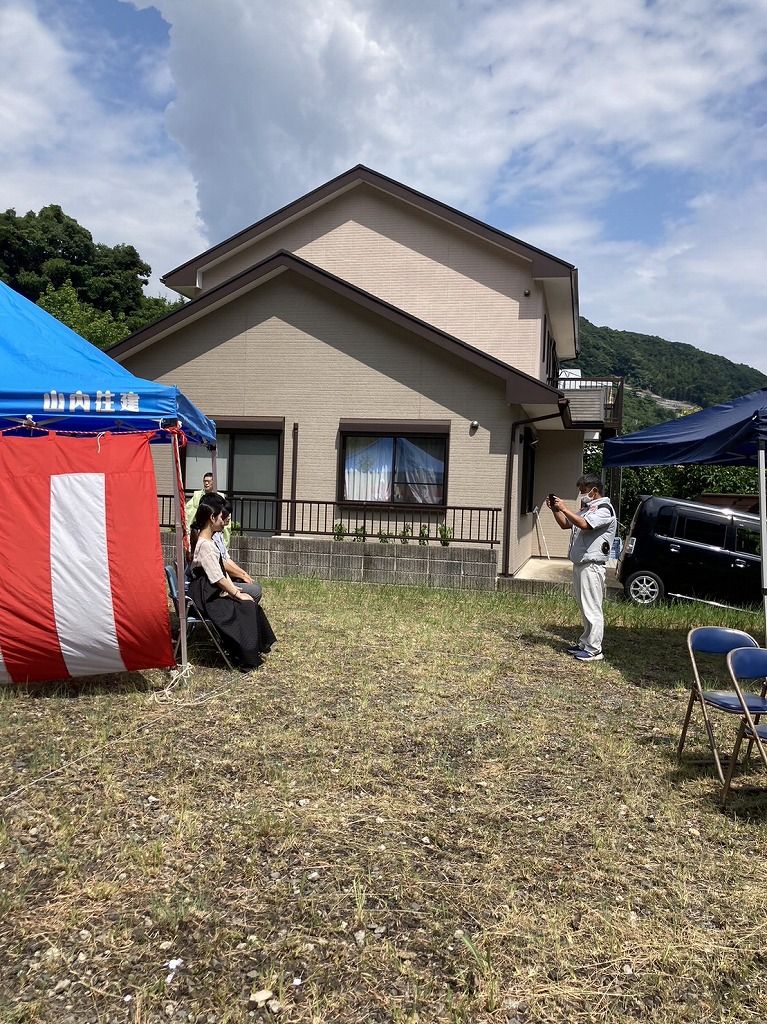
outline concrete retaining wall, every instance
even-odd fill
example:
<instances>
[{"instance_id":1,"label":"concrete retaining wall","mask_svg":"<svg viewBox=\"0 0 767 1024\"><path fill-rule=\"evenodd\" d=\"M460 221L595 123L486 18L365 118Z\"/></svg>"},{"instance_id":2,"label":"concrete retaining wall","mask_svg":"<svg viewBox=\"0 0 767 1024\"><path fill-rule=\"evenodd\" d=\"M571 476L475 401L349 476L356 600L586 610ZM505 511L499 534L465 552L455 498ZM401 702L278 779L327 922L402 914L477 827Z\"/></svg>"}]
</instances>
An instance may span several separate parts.
<instances>
[{"instance_id":1,"label":"concrete retaining wall","mask_svg":"<svg viewBox=\"0 0 767 1024\"><path fill-rule=\"evenodd\" d=\"M285 576L310 577L334 581L348 581L380 584L421 585L446 588L491 591L496 588L497 556L496 551L478 547L451 545L445 547L434 545L346 541L340 542L326 539L246 536L232 536L229 548L232 558L256 579L276 578ZM165 563L175 561L175 534L166 532L161 534Z\"/></svg>"}]
</instances>

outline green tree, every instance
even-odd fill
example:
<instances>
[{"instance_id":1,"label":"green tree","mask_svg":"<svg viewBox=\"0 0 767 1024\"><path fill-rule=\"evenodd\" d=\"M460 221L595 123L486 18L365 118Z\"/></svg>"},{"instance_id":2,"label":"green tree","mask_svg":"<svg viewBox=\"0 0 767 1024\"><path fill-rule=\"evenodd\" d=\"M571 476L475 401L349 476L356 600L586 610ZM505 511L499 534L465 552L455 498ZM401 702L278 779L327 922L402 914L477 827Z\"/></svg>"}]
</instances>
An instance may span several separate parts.
<instances>
[{"instance_id":1,"label":"green tree","mask_svg":"<svg viewBox=\"0 0 767 1024\"><path fill-rule=\"evenodd\" d=\"M705 493L748 494L758 494L758 471L756 467L738 467L707 465L678 465L668 466L625 468L621 471L621 523L627 527L639 502L640 495L649 494L685 499L695 499Z\"/></svg>"},{"instance_id":2,"label":"green tree","mask_svg":"<svg viewBox=\"0 0 767 1024\"><path fill-rule=\"evenodd\" d=\"M48 284L43 295L38 299L37 304L61 322L100 349L105 349L126 337L130 332L125 315L121 313L116 317L110 312L101 311L90 305L79 301L76 291L70 280L66 280L58 289Z\"/></svg>"},{"instance_id":3,"label":"green tree","mask_svg":"<svg viewBox=\"0 0 767 1024\"><path fill-rule=\"evenodd\" d=\"M113 328L121 324L124 330L122 337L143 327L183 304L143 294L152 271L132 245L122 244L111 246L94 242L91 233L56 205L50 205L35 213L31 211L20 217L12 208L0 214L0 279L35 303L45 296L45 302L66 311L68 325L91 340L95 337L105 339L114 333ZM72 319L89 327L87 333L73 326ZM83 309L75 310L69 288L73 289L75 300ZM112 321L97 318L98 313L111 315ZM112 342L104 340L96 343L103 347Z\"/></svg>"},{"instance_id":4,"label":"green tree","mask_svg":"<svg viewBox=\"0 0 767 1024\"><path fill-rule=\"evenodd\" d=\"M126 322L128 329L128 333L133 333L184 305L186 300L180 299L175 301L159 296L149 296L143 295L140 307L136 310L126 315Z\"/></svg>"},{"instance_id":5,"label":"green tree","mask_svg":"<svg viewBox=\"0 0 767 1024\"><path fill-rule=\"evenodd\" d=\"M623 418L622 433L629 433L674 419L674 414L671 410L660 405L652 398L635 395L629 389L624 389Z\"/></svg>"},{"instance_id":6,"label":"green tree","mask_svg":"<svg viewBox=\"0 0 767 1024\"><path fill-rule=\"evenodd\" d=\"M620 523L625 532L628 527L641 495L653 495L683 499L696 499L705 493L748 494L758 494L758 471L756 467L739 467L693 464L687 465L632 467L607 471L606 476L613 498L617 498L617 490L620 489ZM584 447L584 473L603 474L603 445L589 444Z\"/></svg>"}]
</instances>

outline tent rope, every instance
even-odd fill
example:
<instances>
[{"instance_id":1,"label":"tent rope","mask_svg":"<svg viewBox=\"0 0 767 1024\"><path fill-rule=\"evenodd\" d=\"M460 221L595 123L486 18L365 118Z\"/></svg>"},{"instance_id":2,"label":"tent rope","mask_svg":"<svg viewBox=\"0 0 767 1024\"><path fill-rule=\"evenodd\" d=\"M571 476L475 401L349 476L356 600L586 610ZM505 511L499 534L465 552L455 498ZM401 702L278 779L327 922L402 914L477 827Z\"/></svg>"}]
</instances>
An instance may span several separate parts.
<instances>
[{"instance_id":1,"label":"tent rope","mask_svg":"<svg viewBox=\"0 0 767 1024\"><path fill-rule=\"evenodd\" d=\"M179 429L158 427L153 430L139 429L134 430L124 429L116 429L87 431L53 430L47 427L42 427L31 422L29 423L20 423L13 426L0 429L0 436L23 430L34 431L43 434L55 436L80 437L99 437L108 434L123 435L145 435L151 438L161 431L170 433L175 432Z\"/></svg>"},{"instance_id":2,"label":"tent rope","mask_svg":"<svg viewBox=\"0 0 767 1024\"><path fill-rule=\"evenodd\" d=\"M172 680L170 685L158 693L152 695L152 699L162 707L149 722L140 722L128 727L118 736L111 737L105 742L96 746L78 757L74 758L0 797L0 804L13 800L28 790L57 775L64 773L74 766L100 753L116 744L130 739L164 721L172 713L176 713L180 707L197 707L208 703L226 692L226 688L202 694L195 699L178 700L170 696L169 691L174 684ZM165 693L169 693L168 699L161 699Z\"/></svg>"},{"instance_id":3,"label":"tent rope","mask_svg":"<svg viewBox=\"0 0 767 1024\"><path fill-rule=\"evenodd\" d=\"M154 437L159 434L175 435L179 437L180 448L186 446L188 440L183 427L175 426L164 426L161 422L154 430L121 428L119 425L104 429L89 431L56 430L46 426L38 426L30 417L26 420L18 422L12 426L0 428L0 435L9 434L20 431L27 431L56 436L79 437L100 437L108 434L123 435L145 435L150 438Z\"/></svg>"}]
</instances>

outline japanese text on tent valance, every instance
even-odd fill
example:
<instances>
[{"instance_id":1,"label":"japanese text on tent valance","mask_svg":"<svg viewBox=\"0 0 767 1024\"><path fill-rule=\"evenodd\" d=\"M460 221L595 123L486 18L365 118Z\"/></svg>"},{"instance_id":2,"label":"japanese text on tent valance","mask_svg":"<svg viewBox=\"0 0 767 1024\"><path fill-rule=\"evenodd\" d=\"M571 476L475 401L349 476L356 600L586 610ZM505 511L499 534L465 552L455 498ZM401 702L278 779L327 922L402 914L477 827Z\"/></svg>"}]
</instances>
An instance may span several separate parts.
<instances>
[{"instance_id":1,"label":"japanese text on tent valance","mask_svg":"<svg viewBox=\"0 0 767 1024\"><path fill-rule=\"evenodd\" d=\"M93 399L90 393L85 393L79 390L68 395L54 390L43 395L43 410L47 412L79 411L88 412L93 408L96 412L112 412L116 411L133 412L140 412L139 406L140 396L132 391L117 394L109 390L97 390Z\"/></svg>"}]
</instances>

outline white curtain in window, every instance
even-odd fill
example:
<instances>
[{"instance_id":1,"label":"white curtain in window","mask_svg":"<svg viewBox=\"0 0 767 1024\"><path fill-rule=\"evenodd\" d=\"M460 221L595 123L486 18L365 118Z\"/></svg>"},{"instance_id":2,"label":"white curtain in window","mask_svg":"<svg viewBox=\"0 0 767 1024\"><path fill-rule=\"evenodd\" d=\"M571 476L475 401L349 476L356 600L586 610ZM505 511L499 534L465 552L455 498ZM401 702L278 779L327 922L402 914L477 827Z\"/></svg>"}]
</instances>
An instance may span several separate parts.
<instances>
[{"instance_id":1,"label":"white curtain in window","mask_svg":"<svg viewBox=\"0 0 767 1024\"><path fill-rule=\"evenodd\" d=\"M369 501L391 501L392 466L393 462L393 438L347 437L345 451L345 497L350 500Z\"/></svg>"},{"instance_id":2,"label":"white curtain in window","mask_svg":"<svg viewBox=\"0 0 767 1024\"><path fill-rule=\"evenodd\" d=\"M445 442L441 440L423 440L416 443L406 438L399 437L397 441L397 449L395 494L396 500L408 503L440 504L443 500Z\"/></svg>"}]
</instances>

